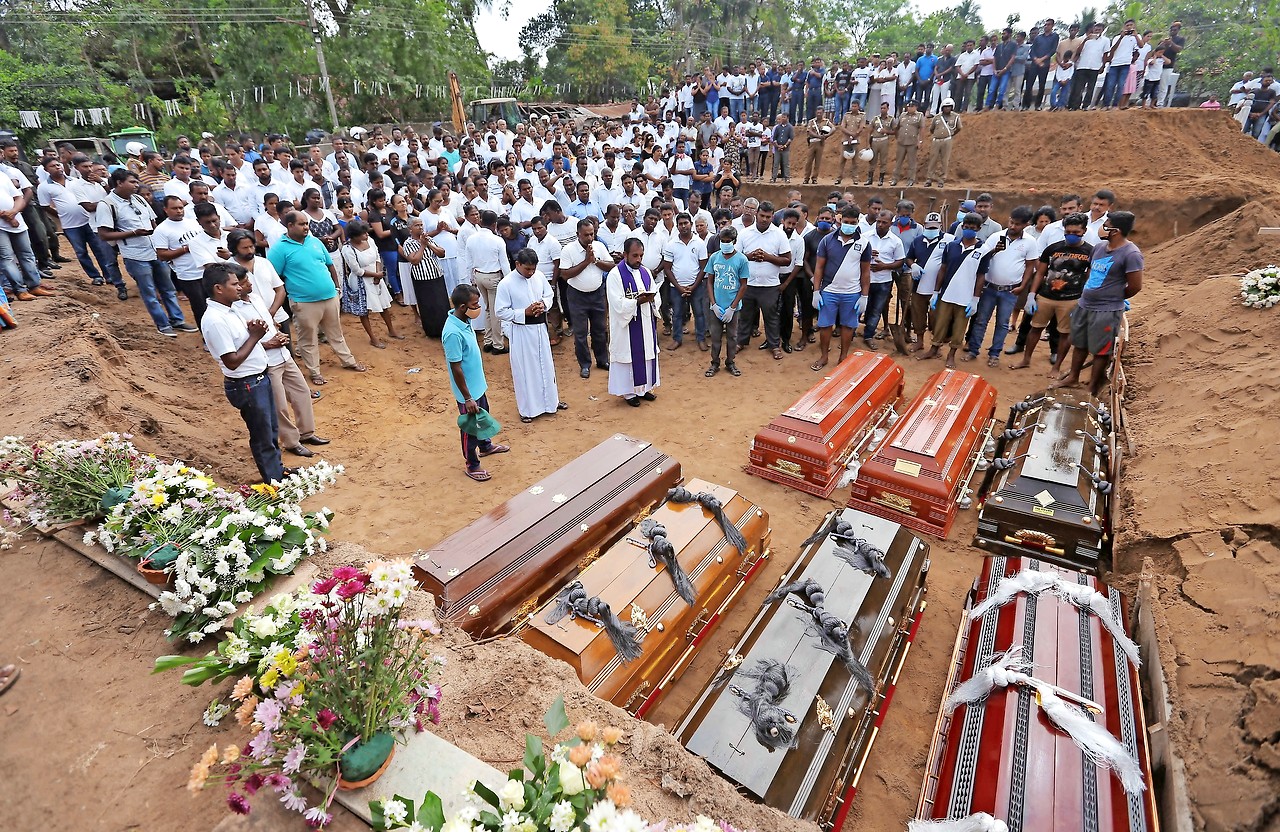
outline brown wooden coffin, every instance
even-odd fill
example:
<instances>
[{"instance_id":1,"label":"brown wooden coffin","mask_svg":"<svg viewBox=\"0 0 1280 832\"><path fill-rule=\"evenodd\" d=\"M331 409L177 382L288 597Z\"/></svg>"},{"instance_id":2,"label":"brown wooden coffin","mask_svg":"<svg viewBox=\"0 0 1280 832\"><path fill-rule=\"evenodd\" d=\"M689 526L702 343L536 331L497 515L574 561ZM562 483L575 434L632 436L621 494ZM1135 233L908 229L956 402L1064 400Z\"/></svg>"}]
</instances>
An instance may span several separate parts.
<instances>
[{"instance_id":1,"label":"brown wooden coffin","mask_svg":"<svg viewBox=\"0 0 1280 832\"><path fill-rule=\"evenodd\" d=\"M931 377L896 422L874 453L862 464L852 486L849 507L894 520L917 531L947 536L960 503L969 501L969 483L991 427L995 410L996 390L979 376L945 369Z\"/></svg>"},{"instance_id":2,"label":"brown wooden coffin","mask_svg":"<svg viewBox=\"0 0 1280 832\"><path fill-rule=\"evenodd\" d=\"M1096 575L1111 564L1111 506L1116 446L1113 419L1103 403L1081 394L1069 395L1064 390L1035 393L1012 407L1004 432L997 433L994 456L978 490L980 512L974 546L1014 557L1033 557Z\"/></svg>"},{"instance_id":3,"label":"brown wooden coffin","mask_svg":"<svg viewBox=\"0 0 1280 832\"><path fill-rule=\"evenodd\" d=\"M1114 772L1093 763L1066 734L1049 722L1032 688L1021 685L994 688L986 700L940 713L926 768L926 777L916 816L922 819L959 819L981 811L1005 821L1010 832L1154 832L1158 830L1138 676L1125 653L1096 617L1047 591L1034 595L1024 593L972 620L966 615L959 632L946 693L992 663L992 657L1019 645L1033 676L1101 706L1101 713L1092 718L1116 738L1140 765L1146 789L1129 795ZM1109 609L1120 623L1127 621L1127 603L1117 590L1108 588L1093 578L1036 560L997 555L985 559L981 574L972 589L965 609L970 610L1021 570L1055 571L1072 583L1089 587L1105 595Z\"/></svg>"},{"instance_id":4,"label":"brown wooden coffin","mask_svg":"<svg viewBox=\"0 0 1280 832\"><path fill-rule=\"evenodd\" d=\"M903 392L903 369L886 354L855 351L786 411L757 433L750 450L747 472L825 498L834 490L848 462L865 451L875 430L890 420Z\"/></svg>"},{"instance_id":5,"label":"brown wooden coffin","mask_svg":"<svg viewBox=\"0 0 1280 832\"><path fill-rule=\"evenodd\" d=\"M771 532L768 514L733 490L694 478L684 485L690 492L712 492L725 507L725 516L743 533L748 545L744 553L731 546L711 514L698 503L665 502L649 516L664 526L679 562L696 588L696 604L690 607L675 590L670 575L662 565L650 566L646 538L635 528L577 575L588 595L602 598L619 617L634 624L641 635L642 656L629 662L622 661L602 627L583 618L566 617L554 624L547 623L547 612L554 600L539 610L520 633L521 638L544 653L569 663L591 692L641 717L656 703L687 666L703 641L768 557Z\"/></svg>"},{"instance_id":6,"label":"brown wooden coffin","mask_svg":"<svg viewBox=\"0 0 1280 832\"><path fill-rule=\"evenodd\" d=\"M576 574L582 566L625 534L643 514L665 499L667 490L681 481L680 464L647 442L616 434L425 552L416 553L415 574L422 588L434 594L439 616L458 625L475 637L487 636L528 615Z\"/></svg>"},{"instance_id":7,"label":"brown wooden coffin","mask_svg":"<svg viewBox=\"0 0 1280 832\"><path fill-rule=\"evenodd\" d=\"M825 609L849 625L851 650L874 680L874 692L860 686L836 655L822 649L811 629L813 617L794 606L795 595L763 607L726 658L720 676L704 689L675 732L679 740L744 792L792 816L815 821L823 829L841 829L893 695L900 672L924 612L929 545L896 523L846 508L837 513L854 526L854 534L882 551L891 576L874 578L835 554L836 542L829 534L806 547L779 587L812 578L826 590ZM762 659L782 662L791 669L790 692L778 704L797 719L795 746L772 751L757 738L750 719L739 709L743 700L735 691L754 687L749 674Z\"/></svg>"}]
</instances>

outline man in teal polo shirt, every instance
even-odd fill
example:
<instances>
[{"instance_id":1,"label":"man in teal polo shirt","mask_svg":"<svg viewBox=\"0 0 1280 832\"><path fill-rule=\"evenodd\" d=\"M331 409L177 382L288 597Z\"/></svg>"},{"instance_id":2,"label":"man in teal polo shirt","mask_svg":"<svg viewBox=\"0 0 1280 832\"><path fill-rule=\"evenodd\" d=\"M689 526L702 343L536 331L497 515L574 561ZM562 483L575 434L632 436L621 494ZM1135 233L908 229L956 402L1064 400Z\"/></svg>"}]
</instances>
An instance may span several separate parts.
<instances>
[{"instance_id":1,"label":"man in teal polo shirt","mask_svg":"<svg viewBox=\"0 0 1280 832\"><path fill-rule=\"evenodd\" d=\"M313 384L322 385L328 382L321 376L318 349L318 333L323 331L329 345L339 357L343 367L358 372L365 372L367 368L357 361L346 344L340 321L339 279L329 253L321 242L311 235L307 214L289 211L283 218L287 233L268 249L268 259L284 283L297 329L295 340L298 353L307 369Z\"/></svg>"},{"instance_id":2,"label":"man in teal polo shirt","mask_svg":"<svg viewBox=\"0 0 1280 832\"><path fill-rule=\"evenodd\" d=\"M487 387L481 355L471 323L481 312L479 291L472 285L464 283L455 287L450 296L453 309L446 319L442 334L442 342L446 359L449 363L451 388L458 405L459 415L488 412ZM480 467L480 457L509 452L510 448L487 439L480 439L460 429L462 449L468 478L481 482L489 480L492 476Z\"/></svg>"}]
</instances>

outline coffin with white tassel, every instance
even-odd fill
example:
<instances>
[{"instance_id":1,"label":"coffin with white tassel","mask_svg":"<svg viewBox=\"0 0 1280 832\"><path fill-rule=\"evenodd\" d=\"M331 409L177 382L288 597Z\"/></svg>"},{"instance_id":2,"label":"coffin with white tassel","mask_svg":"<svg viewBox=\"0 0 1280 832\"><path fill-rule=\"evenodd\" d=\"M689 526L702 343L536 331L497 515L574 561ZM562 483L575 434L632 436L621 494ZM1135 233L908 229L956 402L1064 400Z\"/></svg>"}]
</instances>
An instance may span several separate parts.
<instances>
[{"instance_id":1,"label":"coffin with white tassel","mask_svg":"<svg viewBox=\"0 0 1280 832\"><path fill-rule=\"evenodd\" d=\"M890 519L917 531L947 536L959 508L971 505L970 485L992 427L996 401L996 389L979 376L945 369L931 376L894 424L874 453L861 465L850 492L849 507Z\"/></svg>"},{"instance_id":2,"label":"coffin with white tassel","mask_svg":"<svg viewBox=\"0 0 1280 832\"><path fill-rule=\"evenodd\" d=\"M1066 395L1064 391L1049 391L1031 395L1013 406L1004 429L995 435L995 450L978 490L980 510L974 546L1013 557L1032 557L1098 575L1111 561L1114 475L1118 462L1113 420L1104 403L1080 394Z\"/></svg>"},{"instance_id":3,"label":"coffin with white tassel","mask_svg":"<svg viewBox=\"0 0 1280 832\"><path fill-rule=\"evenodd\" d=\"M598 599L594 612L599 612L602 601L617 620L609 622L583 605L577 610L555 614L558 598L537 611L520 632L520 638L547 655L567 662L592 693L643 718L689 665L701 644L768 558L771 533L768 514L734 490L694 478L685 483L682 496L711 495L723 508L722 519L742 536L730 541L714 512L697 502L666 501L576 575L584 597ZM674 556L680 573L677 578L664 560L663 551ZM614 643L623 629L623 650Z\"/></svg>"},{"instance_id":4,"label":"coffin with white tassel","mask_svg":"<svg viewBox=\"0 0 1280 832\"><path fill-rule=\"evenodd\" d=\"M940 830L989 828L965 824L984 813L1004 823L1010 832L1074 832L1120 830L1154 832L1157 828L1146 734L1137 670L1140 654L1126 631L1127 603L1119 592L1086 575L1032 558L988 557L969 595L926 768L926 778L917 809L916 819L953 822L936 826Z\"/></svg>"},{"instance_id":5,"label":"coffin with white tassel","mask_svg":"<svg viewBox=\"0 0 1280 832\"><path fill-rule=\"evenodd\" d=\"M841 830L895 691L895 687L924 613L930 546L899 524L850 509L831 512L727 656L716 678L703 690L674 733L682 743L747 794L794 817L815 821L823 830Z\"/></svg>"},{"instance_id":6,"label":"coffin with white tassel","mask_svg":"<svg viewBox=\"0 0 1280 832\"><path fill-rule=\"evenodd\" d=\"M433 594L438 615L478 638L500 632L525 619L610 544L621 538L681 480L681 464L645 441L617 433L428 550L415 552L415 575L421 587Z\"/></svg>"},{"instance_id":7,"label":"coffin with white tassel","mask_svg":"<svg viewBox=\"0 0 1280 832\"><path fill-rule=\"evenodd\" d=\"M757 433L750 448L747 472L817 496L827 497L836 489L846 468L867 452L877 430L888 424L903 393L904 370L886 354L855 351L843 361L831 368L829 374L784 412Z\"/></svg>"}]
</instances>

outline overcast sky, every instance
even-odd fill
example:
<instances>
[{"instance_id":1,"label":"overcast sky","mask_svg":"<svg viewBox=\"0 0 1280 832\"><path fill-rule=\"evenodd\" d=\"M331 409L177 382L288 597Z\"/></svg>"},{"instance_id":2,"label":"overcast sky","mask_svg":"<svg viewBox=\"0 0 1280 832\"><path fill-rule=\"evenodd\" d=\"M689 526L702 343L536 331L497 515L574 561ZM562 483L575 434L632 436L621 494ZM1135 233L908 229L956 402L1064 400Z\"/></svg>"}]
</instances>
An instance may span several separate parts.
<instances>
[{"instance_id":1,"label":"overcast sky","mask_svg":"<svg viewBox=\"0 0 1280 832\"><path fill-rule=\"evenodd\" d=\"M551 0L522 0L518 3L511 3L509 13L505 20L496 10L482 11L477 21L476 29L480 44L485 49L503 59L518 59L521 55L518 39L518 34L527 21L550 8ZM1003 27L1009 14L1020 11L1024 16L1023 25L1030 25L1025 15L1038 13L1040 8L1051 8L1054 15L1069 20L1075 18L1083 8L1092 5L1100 8L1106 5L1100 0L1059 0L1043 7L1023 0L980 0L984 21L990 27ZM928 13L954 4L955 0L917 0L916 4L923 12Z\"/></svg>"}]
</instances>

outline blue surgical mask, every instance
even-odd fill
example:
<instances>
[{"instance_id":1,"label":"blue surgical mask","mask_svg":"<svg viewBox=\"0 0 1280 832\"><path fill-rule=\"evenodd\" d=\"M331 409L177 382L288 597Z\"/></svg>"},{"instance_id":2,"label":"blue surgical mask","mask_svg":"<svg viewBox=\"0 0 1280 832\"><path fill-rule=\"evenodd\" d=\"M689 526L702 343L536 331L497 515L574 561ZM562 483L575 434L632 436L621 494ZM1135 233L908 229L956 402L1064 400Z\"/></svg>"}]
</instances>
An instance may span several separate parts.
<instances>
[{"instance_id":1,"label":"blue surgical mask","mask_svg":"<svg viewBox=\"0 0 1280 832\"><path fill-rule=\"evenodd\" d=\"M924 238L931 241L938 238L940 231L939 229L925 228L921 232Z\"/></svg>"},{"instance_id":2,"label":"blue surgical mask","mask_svg":"<svg viewBox=\"0 0 1280 832\"><path fill-rule=\"evenodd\" d=\"M977 229L965 228L960 232L963 240L974 240L977 236Z\"/></svg>"},{"instance_id":3,"label":"blue surgical mask","mask_svg":"<svg viewBox=\"0 0 1280 832\"><path fill-rule=\"evenodd\" d=\"M1082 235L1076 234L1066 234L1064 237L1066 244L1074 246L1080 244L1083 239Z\"/></svg>"},{"instance_id":4,"label":"blue surgical mask","mask_svg":"<svg viewBox=\"0 0 1280 832\"><path fill-rule=\"evenodd\" d=\"M856 232L858 227L856 224L846 223L842 223L840 229L841 235L850 236Z\"/></svg>"},{"instance_id":5,"label":"blue surgical mask","mask_svg":"<svg viewBox=\"0 0 1280 832\"><path fill-rule=\"evenodd\" d=\"M728 242L720 242L720 249L722 254L727 257L733 254L735 249L734 243Z\"/></svg>"},{"instance_id":6,"label":"blue surgical mask","mask_svg":"<svg viewBox=\"0 0 1280 832\"><path fill-rule=\"evenodd\" d=\"M828 221L820 221L815 225L818 229L824 232L829 232L832 227L832 223Z\"/></svg>"}]
</instances>

